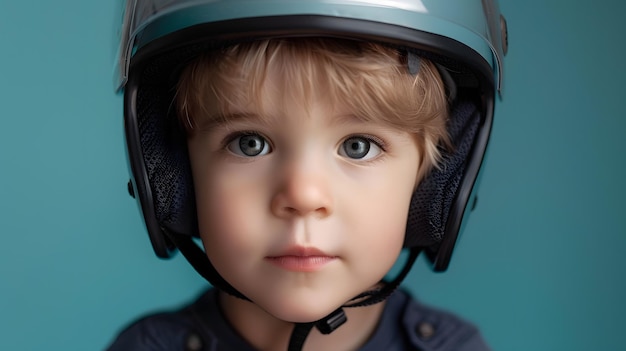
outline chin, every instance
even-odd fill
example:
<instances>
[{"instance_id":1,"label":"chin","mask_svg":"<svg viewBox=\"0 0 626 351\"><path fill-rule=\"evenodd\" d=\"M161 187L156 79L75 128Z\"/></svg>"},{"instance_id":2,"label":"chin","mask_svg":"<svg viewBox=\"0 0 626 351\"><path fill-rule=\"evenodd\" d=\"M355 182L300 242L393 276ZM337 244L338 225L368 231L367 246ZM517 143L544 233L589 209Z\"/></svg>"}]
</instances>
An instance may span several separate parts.
<instances>
[{"instance_id":1,"label":"chin","mask_svg":"<svg viewBox=\"0 0 626 351\"><path fill-rule=\"evenodd\" d=\"M280 320L295 323L304 323L317 321L325 317L340 307L344 303L330 304L321 302L320 300L313 299L303 303L302 301L296 302L286 302L280 303L274 306L276 308L268 308L264 310Z\"/></svg>"}]
</instances>

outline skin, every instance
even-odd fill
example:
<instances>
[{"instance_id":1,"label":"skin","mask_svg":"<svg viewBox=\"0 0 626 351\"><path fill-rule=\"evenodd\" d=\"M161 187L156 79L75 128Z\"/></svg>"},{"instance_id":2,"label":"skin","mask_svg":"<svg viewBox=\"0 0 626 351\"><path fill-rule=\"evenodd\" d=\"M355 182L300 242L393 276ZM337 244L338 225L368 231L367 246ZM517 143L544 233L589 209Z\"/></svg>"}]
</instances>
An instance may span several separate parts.
<instances>
[{"instance_id":1,"label":"skin","mask_svg":"<svg viewBox=\"0 0 626 351\"><path fill-rule=\"evenodd\" d=\"M357 295L377 284L394 264L402 248L410 198L417 181L419 155L414 135L379 123L359 121L345 106L331 106L320 91L315 92L307 104L280 89L276 73L270 72L263 87L260 107L249 101L234 107L228 123L212 125L197 131L189 138L188 143L196 194L200 233L208 257L221 275L254 303L221 294L220 301L225 316L237 331L254 347L261 350L285 350L294 322L307 322L321 319ZM323 336L314 330L305 342L305 350L326 349L356 349L366 341L374 330L384 307L382 303L373 306L347 309L348 322L330 335ZM358 149L369 145L369 151Z\"/></svg>"}]
</instances>

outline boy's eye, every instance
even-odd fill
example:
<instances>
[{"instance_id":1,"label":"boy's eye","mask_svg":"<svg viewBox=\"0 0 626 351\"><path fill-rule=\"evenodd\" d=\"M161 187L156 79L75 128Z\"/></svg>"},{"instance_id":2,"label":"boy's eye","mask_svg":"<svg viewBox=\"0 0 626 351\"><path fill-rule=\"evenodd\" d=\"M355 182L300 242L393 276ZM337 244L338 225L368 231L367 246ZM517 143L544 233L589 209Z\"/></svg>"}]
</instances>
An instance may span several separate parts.
<instances>
[{"instance_id":1,"label":"boy's eye","mask_svg":"<svg viewBox=\"0 0 626 351\"><path fill-rule=\"evenodd\" d=\"M245 134L234 138L228 143L227 148L232 152L237 155L247 157L253 157L267 154L271 151L268 143L265 138L260 135L256 134Z\"/></svg>"},{"instance_id":2,"label":"boy's eye","mask_svg":"<svg viewBox=\"0 0 626 351\"><path fill-rule=\"evenodd\" d=\"M339 151L339 155L353 159L364 160L368 160L377 156L382 152L381 147L377 143L370 139L366 137L360 136L355 136L347 138L340 147Z\"/></svg>"}]
</instances>

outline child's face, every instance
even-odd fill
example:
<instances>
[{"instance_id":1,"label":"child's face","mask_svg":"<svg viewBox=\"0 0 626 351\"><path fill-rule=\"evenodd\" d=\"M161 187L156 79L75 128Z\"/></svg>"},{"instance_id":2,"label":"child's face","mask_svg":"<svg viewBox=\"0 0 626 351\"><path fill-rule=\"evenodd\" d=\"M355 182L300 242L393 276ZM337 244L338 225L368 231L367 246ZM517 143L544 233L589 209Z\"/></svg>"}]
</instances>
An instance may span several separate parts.
<instances>
[{"instance_id":1,"label":"child's face","mask_svg":"<svg viewBox=\"0 0 626 351\"><path fill-rule=\"evenodd\" d=\"M316 92L308 105L278 89L271 73L264 84L261 99L264 108L251 103L236 108L228 123L215 125L196 132L188 141L195 186L200 232L208 257L221 275L234 287L266 311L280 319L295 322L316 320L325 316L355 296L379 282L395 262L402 247L410 199L418 173L418 150L413 134L374 122L364 122L352 116L345 106L331 106L322 97L324 92Z\"/></svg>"}]
</instances>

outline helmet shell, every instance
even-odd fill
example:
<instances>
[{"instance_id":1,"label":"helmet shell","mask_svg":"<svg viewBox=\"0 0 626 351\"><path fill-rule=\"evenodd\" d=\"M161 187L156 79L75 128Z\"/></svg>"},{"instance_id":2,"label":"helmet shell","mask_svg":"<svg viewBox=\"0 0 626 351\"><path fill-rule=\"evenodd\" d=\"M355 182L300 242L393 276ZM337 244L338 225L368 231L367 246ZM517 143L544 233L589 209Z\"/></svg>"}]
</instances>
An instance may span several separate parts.
<instances>
[{"instance_id":1,"label":"helmet shell","mask_svg":"<svg viewBox=\"0 0 626 351\"><path fill-rule=\"evenodd\" d=\"M157 41L170 34L199 25L248 18L254 18L272 21L276 17L317 16L329 18L351 18L357 20L391 24L395 26L400 26L453 39L477 52L492 68L498 90L502 90L503 57L507 47L506 29L496 0L450 0L446 1L422 0L211 0L128 0L117 0L123 9L122 15L123 21L119 35L119 46L115 77L116 88L121 90L127 81L131 62L136 53L151 42ZM287 28L277 24L283 30L296 32L298 28ZM318 34L331 34L320 31ZM379 33L384 37L386 33Z\"/></svg>"}]
</instances>

